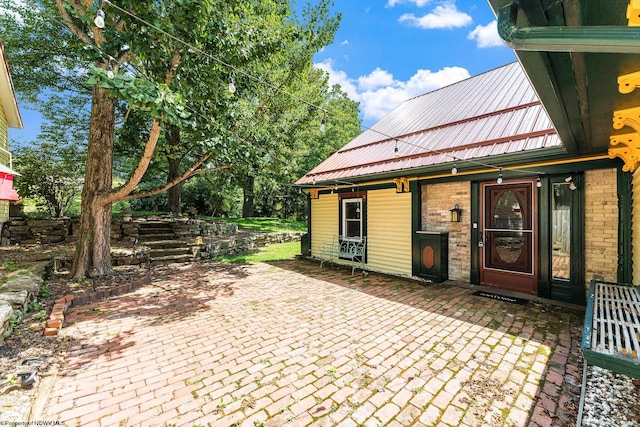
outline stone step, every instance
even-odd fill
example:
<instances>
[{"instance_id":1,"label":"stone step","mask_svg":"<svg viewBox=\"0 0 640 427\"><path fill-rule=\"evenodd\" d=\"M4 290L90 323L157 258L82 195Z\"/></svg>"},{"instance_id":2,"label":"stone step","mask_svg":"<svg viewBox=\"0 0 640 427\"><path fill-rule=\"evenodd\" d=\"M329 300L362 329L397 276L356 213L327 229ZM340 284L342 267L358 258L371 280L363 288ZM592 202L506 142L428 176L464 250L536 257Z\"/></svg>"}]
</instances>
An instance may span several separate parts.
<instances>
[{"instance_id":1,"label":"stone step","mask_svg":"<svg viewBox=\"0 0 640 427\"><path fill-rule=\"evenodd\" d=\"M164 234L173 234L173 231L171 227L162 227L144 228L140 227L142 228L139 228L138 233L141 235Z\"/></svg>"},{"instance_id":2,"label":"stone step","mask_svg":"<svg viewBox=\"0 0 640 427\"><path fill-rule=\"evenodd\" d=\"M172 263L181 263L193 261L193 258L191 254L186 255L176 255L160 257L155 257L151 259L151 265L160 265Z\"/></svg>"},{"instance_id":3,"label":"stone step","mask_svg":"<svg viewBox=\"0 0 640 427\"><path fill-rule=\"evenodd\" d=\"M155 259L159 257L175 255L192 255L193 253L190 247L186 246L187 247L164 248L152 249L149 254L150 258Z\"/></svg>"},{"instance_id":4,"label":"stone step","mask_svg":"<svg viewBox=\"0 0 640 427\"><path fill-rule=\"evenodd\" d=\"M140 243L141 242L145 242L147 245L152 242L163 241L180 241L175 239L175 235L172 233L161 233L163 234L157 233L159 234L138 235Z\"/></svg>"},{"instance_id":5,"label":"stone step","mask_svg":"<svg viewBox=\"0 0 640 427\"><path fill-rule=\"evenodd\" d=\"M161 240L147 241L139 243L140 245L149 247L153 250L156 249L179 248L188 246L186 242L176 239L169 240Z\"/></svg>"}]
</instances>

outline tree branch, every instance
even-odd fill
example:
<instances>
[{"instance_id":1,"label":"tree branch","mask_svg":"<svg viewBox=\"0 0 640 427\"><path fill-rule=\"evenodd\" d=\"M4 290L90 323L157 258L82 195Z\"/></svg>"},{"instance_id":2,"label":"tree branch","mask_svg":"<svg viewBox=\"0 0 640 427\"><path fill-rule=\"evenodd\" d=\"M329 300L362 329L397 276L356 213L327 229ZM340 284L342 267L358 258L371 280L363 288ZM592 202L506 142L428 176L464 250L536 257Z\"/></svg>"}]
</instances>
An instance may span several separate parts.
<instances>
[{"instance_id":1,"label":"tree branch","mask_svg":"<svg viewBox=\"0 0 640 427\"><path fill-rule=\"evenodd\" d=\"M118 122L114 123L117 125L123 124L127 120L129 115L131 111L131 107L128 107L128 108L122 120Z\"/></svg>"},{"instance_id":2,"label":"tree branch","mask_svg":"<svg viewBox=\"0 0 640 427\"><path fill-rule=\"evenodd\" d=\"M66 25L70 30L74 34L78 37L84 42L90 45L94 45L94 41L85 33L79 28L74 23L72 18L67 11L64 6L62 0L56 0L56 3L58 10Z\"/></svg>"},{"instance_id":3,"label":"tree branch","mask_svg":"<svg viewBox=\"0 0 640 427\"><path fill-rule=\"evenodd\" d=\"M117 190L108 194L101 200L101 204L113 203L123 199L132 192L142 179L153 157L161 129L157 120L154 120L145 147L143 154L135 170L132 174L127 182Z\"/></svg>"},{"instance_id":4,"label":"tree branch","mask_svg":"<svg viewBox=\"0 0 640 427\"><path fill-rule=\"evenodd\" d=\"M135 170L124 185L115 191L113 191L102 197L99 203L104 205L122 200L126 200L129 195L134 192L135 188L143 178L154 155L161 129L159 122L154 119L145 147L143 154ZM177 51L173 53L172 62L172 67L166 72L165 79L165 83L170 86L180 61L180 55ZM202 157L197 167L211 155L210 153Z\"/></svg>"},{"instance_id":5,"label":"tree branch","mask_svg":"<svg viewBox=\"0 0 640 427\"><path fill-rule=\"evenodd\" d=\"M147 197L161 193L178 184L194 176L206 173L209 173L226 169L230 168L234 165L226 165L222 166L203 169L193 170L193 166L186 172L179 177L164 185L148 191L142 192L134 192L128 195L121 200L129 200L137 198ZM208 153L207 157L211 155Z\"/></svg>"}]
</instances>

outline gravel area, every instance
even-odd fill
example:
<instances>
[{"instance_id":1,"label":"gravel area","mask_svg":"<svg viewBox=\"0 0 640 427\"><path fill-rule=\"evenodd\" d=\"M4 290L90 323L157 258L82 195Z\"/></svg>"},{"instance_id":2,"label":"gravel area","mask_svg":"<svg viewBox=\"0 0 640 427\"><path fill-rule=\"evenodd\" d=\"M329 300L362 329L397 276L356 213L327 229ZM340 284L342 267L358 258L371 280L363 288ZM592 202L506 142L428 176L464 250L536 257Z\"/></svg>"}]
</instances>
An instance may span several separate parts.
<instances>
[{"instance_id":1,"label":"gravel area","mask_svg":"<svg viewBox=\"0 0 640 427\"><path fill-rule=\"evenodd\" d=\"M581 425L587 427L635 427L640 426L640 380L635 379L594 366L588 366L587 371L587 380L585 386L585 399Z\"/></svg>"}]
</instances>

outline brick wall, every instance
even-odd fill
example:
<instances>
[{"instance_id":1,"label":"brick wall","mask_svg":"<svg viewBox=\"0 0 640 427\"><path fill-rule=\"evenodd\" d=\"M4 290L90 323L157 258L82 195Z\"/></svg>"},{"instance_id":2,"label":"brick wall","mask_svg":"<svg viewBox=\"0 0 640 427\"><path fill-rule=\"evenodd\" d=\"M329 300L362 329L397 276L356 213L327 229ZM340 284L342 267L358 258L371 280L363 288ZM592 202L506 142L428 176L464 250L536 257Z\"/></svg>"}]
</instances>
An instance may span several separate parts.
<instances>
[{"instance_id":1,"label":"brick wall","mask_svg":"<svg viewBox=\"0 0 640 427\"><path fill-rule=\"evenodd\" d=\"M584 191L585 201L585 276L587 283L595 275L599 275L608 281L616 281L617 277L618 249L618 209L616 171L615 169L585 171L585 187Z\"/></svg>"},{"instance_id":2,"label":"brick wall","mask_svg":"<svg viewBox=\"0 0 640 427\"><path fill-rule=\"evenodd\" d=\"M454 183L432 184L423 185L421 189L422 207L421 229L428 231L449 231L449 279L467 282L470 280L470 244L471 240L470 229L470 213L471 205L470 182L456 182ZM450 222L451 214L450 210L457 204L462 210L462 220L458 223Z\"/></svg>"}]
</instances>

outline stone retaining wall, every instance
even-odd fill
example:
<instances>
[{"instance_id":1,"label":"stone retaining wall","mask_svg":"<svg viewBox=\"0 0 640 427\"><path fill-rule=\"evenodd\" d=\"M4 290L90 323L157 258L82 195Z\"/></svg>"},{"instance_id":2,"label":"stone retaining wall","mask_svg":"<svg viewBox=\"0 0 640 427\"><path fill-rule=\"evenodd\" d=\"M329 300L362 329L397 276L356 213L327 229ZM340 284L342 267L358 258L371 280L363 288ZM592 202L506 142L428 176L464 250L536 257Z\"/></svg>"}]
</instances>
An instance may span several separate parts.
<instances>
[{"instance_id":1,"label":"stone retaining wall","mask_svg":"<svg viewBox=\"0 0 640 427\"><path fill-rule=\"evenodd\" d=\"M10 220L0 225L0 246L27 244L39 244L76 242L79 228L79 219L33 220L21 218L11 218ZM238 228L236 223L208 222L199 219L169 218L164 220L171 228L176 238L189 238L199 236L223 236L235 234ZM137 218L133 221L127 222L119 219L112 221L111 238L116 241L132 239L139 236L140 224L150 221L146 218Z\"/></svg>"},{"instance_id":2,"label":"stone retaining wall","mask_svg":"<svg viewBox=\"0 0 640 427\"><path fill-rule=\"evenodd\" d=\"M201 248L203 252L200 255L201 258L216 258L221 256L248 253L256 251L259 248L267 246L271 244L286 243L296 241L300 241L301 236L306 233L298 232L290 233L267 233L253 234L246 236L234 236L224 239L205 239Z\"/></svg>"}]
</instances>

